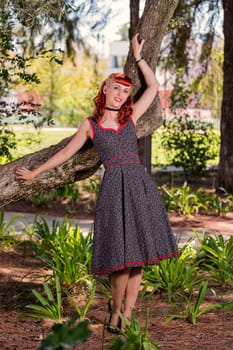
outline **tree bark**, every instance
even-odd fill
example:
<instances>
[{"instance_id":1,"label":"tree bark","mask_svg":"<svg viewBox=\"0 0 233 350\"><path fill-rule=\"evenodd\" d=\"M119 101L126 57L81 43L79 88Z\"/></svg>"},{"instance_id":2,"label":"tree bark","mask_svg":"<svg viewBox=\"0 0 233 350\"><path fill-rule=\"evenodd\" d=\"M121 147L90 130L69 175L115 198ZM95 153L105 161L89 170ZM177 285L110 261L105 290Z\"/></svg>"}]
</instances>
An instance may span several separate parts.
<instances>
[{"instance_id":1,"label":"tree bark","mask_svg":"<svg viewBox=\"0 0 233 350\"><path fill-rule=\"evenodd\" d=\"M232 0L223 0L224 16L224 26L223 24L224 32L224 55L223 74L224 78L223 89L223 96L221 114L221 135L220 158L218 174L218 188L223 187L227 192L233 193L233 95L233 47L232 43L233 33L233 4Z\"/></svg>"},{"instance_id":2,"label":"tree bark","mask_svg":"<svg viewBox=\"0 0 233 350\"><path fill-rule=\"evenodd\" d=\"M62 148L69 142L70 138L63 140L58 144L34 153L25 156L13 162L0 166L0 208L9 203L29 196L35 193L41 192L55 187L87 178L96 172L101 163L91 141L88 141L81 150L70 159L62 165L44 173L37 177L30 186L25 185L22 181L15 180L15 170L17 167L24 166L32 169L37 167L48 159ZM138 23L135 31L131 31L132 35L139 31L142 36L148 38L144 46L143 55L154 71L159 53L160 46L168 24L178 3L178 0L147 0L141 18L135 22ZM153 133L162 123L161 109L158 96L157 96L149 109L140 119L137 126L137 137L139 138ZM133 78L135 100L140 95L145 87L142 80L132 54L132 48L130 48L124 71ZM139 0L136 0L137 5Z\"/></svg>"}]
</instances>

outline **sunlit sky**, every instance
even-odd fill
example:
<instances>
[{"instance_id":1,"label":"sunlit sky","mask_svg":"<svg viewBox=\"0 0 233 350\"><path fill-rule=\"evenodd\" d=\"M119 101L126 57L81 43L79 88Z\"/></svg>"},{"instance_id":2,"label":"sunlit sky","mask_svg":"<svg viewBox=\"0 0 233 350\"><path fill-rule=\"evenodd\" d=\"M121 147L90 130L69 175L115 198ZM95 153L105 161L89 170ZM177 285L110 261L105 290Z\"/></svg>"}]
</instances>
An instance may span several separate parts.
<instances>
[{"instance_id":1,"label":"sunlit sky","mask_svg":"<svg viewBox=\"0 0 233 350\"><path fill-rule=\"evenodd\" d=\"M125 1L117 0L113 0L112 5L112 13L108 22L108 23L103 31L104 40L103 47L105 55L108 55L109 47L110 42L121 39L120 38L118 34L117 36L117 33L122 26L127 23L129 23L130 16L129 11L129 0L123 0Z\"/></svg>"},{"instance_id":2,"label":"sunlit sky","mask_svg":"<svg viewBox=\"0 0 233 350\"><path fill-rule=\"evenodd\" d=\"M107 25L104 31L104 33L106 37L106 39L110 40L118 38L116 34L116 33L124 24L129 22L129 2L128 0L122 1L117 0L119 1L113 1L112 6L112 10L111 19Z\"/></svg>"},{"instance_id":3,"label":"sunlit sky","mask_svg":"<svg viewBox=\"0 0 233 350\"><path fill-rule=\"evenodd\" d=\"M102 49L106 55L108 55L109 45L109 43L115 40L119 40L121 38L116 34L119 30L124 24L129 23L130 17L129 4L129 0L112 0L112 13L110 19L103 32L105 40L104 44ZM215 28L218 32L219 35L222 36L222 16L220 16L220 18L216 23L216 28ZM208 26L208 19L206 22L203 17L202 20L202 29L205 33L205 26ZM141 11L143 10L145 1L141 0L140 3ZM199 30L201 29L199 26ZM200 27L200 22L199 25Z\"/></svg>"}]
</instances>

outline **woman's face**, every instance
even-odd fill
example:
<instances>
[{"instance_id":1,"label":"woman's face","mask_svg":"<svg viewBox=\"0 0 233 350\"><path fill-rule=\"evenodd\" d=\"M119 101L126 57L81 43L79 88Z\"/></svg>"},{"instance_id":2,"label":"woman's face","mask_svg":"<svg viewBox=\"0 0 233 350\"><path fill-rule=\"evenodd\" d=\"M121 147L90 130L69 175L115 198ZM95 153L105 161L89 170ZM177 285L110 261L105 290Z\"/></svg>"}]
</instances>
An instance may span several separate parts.
<instances>
[{"instance_id":1,"label":"woman's face","mask_svg":"<svg viewBox=\"0 0 233 350\"><path fill-rule=\"evenodd\" d=\"M106 106L113 108L120 108L125 102L131 93L132 89L132 87L125 86L116 82L112 80L108 81L107 81L105 86L103 90L106 96Z\"/></svg>"}]
</instances>

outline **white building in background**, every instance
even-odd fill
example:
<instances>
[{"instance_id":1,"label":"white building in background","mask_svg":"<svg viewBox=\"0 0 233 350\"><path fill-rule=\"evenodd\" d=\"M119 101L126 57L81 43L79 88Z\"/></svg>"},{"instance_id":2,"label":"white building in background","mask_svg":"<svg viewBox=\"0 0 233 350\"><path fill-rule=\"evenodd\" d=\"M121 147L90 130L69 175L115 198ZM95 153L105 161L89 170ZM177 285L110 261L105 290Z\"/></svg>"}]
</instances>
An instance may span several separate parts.
<instances>
[{"instance_id":1,"label":"white building in background","mask_svg":"<svg viewBox=\"0 0 233 350\"><path fill-rule=\"evenodd\" d=\"M128 53L129 47L129 41L114 41L110 43L109 52L109 66L108 64L106 75L112 73L123 72L123 67L126 61ZM156 72L156 76L160 84L159 97L160 95L160 101L162 108L166 114L167 118L170 114L169 106L171 102L170 100L171 92L173 87L174 81L174 76L171 72L160 69L160 67L157 67ZM209 121L213 122L211 115L211 110L202 108L200 109L196 108L194 103L190 103L187 109L188 112L192 117L205 120L205 121Z\"/></svg>"},{"instance_id":2,"label":"white building in background","mask_svg":"<svg viewBox=\"0 0 233 350\"><path fill-rule=\"evenodd\" d=\"M129 42L127 41L114 41L110 43L109 54L109 61L108 74L113 73L121 72L123 71L123 67L126 61L129 48Z\"/></svg>"},{"instance_id":3,"label":"white building in background","mask_svg":"<svg viewBox=\"0 0 233 350\"><path fill-rule=\"evenodd\" d=\"M110 43L109 54L109 59L108 74L112 73L121 72L123 71L123 67L126 61L128 53L129 47L129 42L127 41L114 41ZM156 73L156 75L159 81L162 88L170 89L172 88L172 84L171 77L168 76L168 72L166 72L162 71L158 66Z\"/></svg>"},{"instance_id":4,"label":"white building in background","mask_svg":"<svg viewBox=\"0 0 233 350\"><path fill-rule=\"evenodd\" d=\"M114 41L110 43L109 52L109 65L107 69L106 75L107 75L111 73L123 72L123 68L127 58L129 47L129 42L127 41ZM156 73L156 75L160 83L160 101L161 99L162 108L167 108L170 94L172 87L171 77L168 77L168 73L163 71L158 67Z\"/></svg>"}]
</instances>

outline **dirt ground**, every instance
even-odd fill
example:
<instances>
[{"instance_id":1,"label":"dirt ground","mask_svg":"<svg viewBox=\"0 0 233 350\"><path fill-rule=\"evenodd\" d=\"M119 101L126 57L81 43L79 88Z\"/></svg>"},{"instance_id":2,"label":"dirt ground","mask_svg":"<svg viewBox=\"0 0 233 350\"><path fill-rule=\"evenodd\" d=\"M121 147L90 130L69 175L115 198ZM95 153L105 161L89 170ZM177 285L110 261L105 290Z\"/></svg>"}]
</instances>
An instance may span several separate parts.
<instances>
[{"instance_id":1,"label":"dirt ground","mask_svg":"<svg viewBox=\"0 0 233 350\"><path fill-rule=\"evenodd\" d=\"M50 332L51 322L27 318L20 318L19 314L25 310L25 306L33 301L31 290L39 287L46 271L41 263L34 258L28 245L22 245L0 253L0 350L33 350L38 348L42 341ZM142 327L144 324L146 309L150 308L150 317L149 326L150 338L160 346L161 350L228 350L233 349L233 311L227 312L222 312L218 310L212 311L203 315L199 318L196 327L184 320L175 320L168 323L164 322L167 316L171 314L172 306L167 303L165 294L156 294L151 301L140 296L137 303L136 317L140 320ZM107 350L112 337L106 330L104 325L108 319L107 297L97 294L95 301L89 309L87 316L90 321L90 327L92 334L87 343L75 347L80 350ZM220 231L230 235L233 230L233 215L229 214L225 217L221 217L198 215L189 218L179 217L175 215L170 215L170 220L173 227L177 229L184 230L195 228L203 228L209 231ZM206 303L222 302L223 290L218 287L209 292ZM47 210L48 214L64 215L62 207ZM80 218L89 218L93 215L80 210L76 215ZM233 301L233 289L227 292L227 301ZM69 317L73 311L64 307L64 316ZM25 203L18 203L20 208L29 211ZM7 210L16 210L16 205L10 205Z\"/></svg>"},{"instance_id":2,"label":"dirt ground","mask_svg":"<svg viewBox=\"0 0 233 350\"><path fill-rule=\"evenodd\" d=\"M33 350L38 348L42 339L48 335L51 327L51 322L27 318L20 318L19 314L25 310L25 305L33 302L31 290L39 287L41 280L38 276L42 276L46 272L41 263L35 260L28 248L22 246L0 254L0 307L1 311L0 324L0 350ZM163 323L173 308L167 302L164 294L157 294L151 301L140 296L137 305L136 316L140 321L143 327L147 307L150 309L150 320L149 325L150 339L160 345L161 350L228 350L233 348L233 311L229 312L213 311L203 315L199 318L196 327L184 320L174 320L167 324ZM88 342L78 346L74 349L85 350L96 350L107 349L111 341L111 336L105 329L104 325L108 319L107 299L99 294L89 310L87 316L90 321L90 327L92 334ZM207 302L222 302L223 290L216 288L213 293L209 293ZM74 311L64 308L63 312L68 317ZM229 301L233 299L233 290L232 293L228 293L227 297Z\"/></svg>"}]
</instances>

